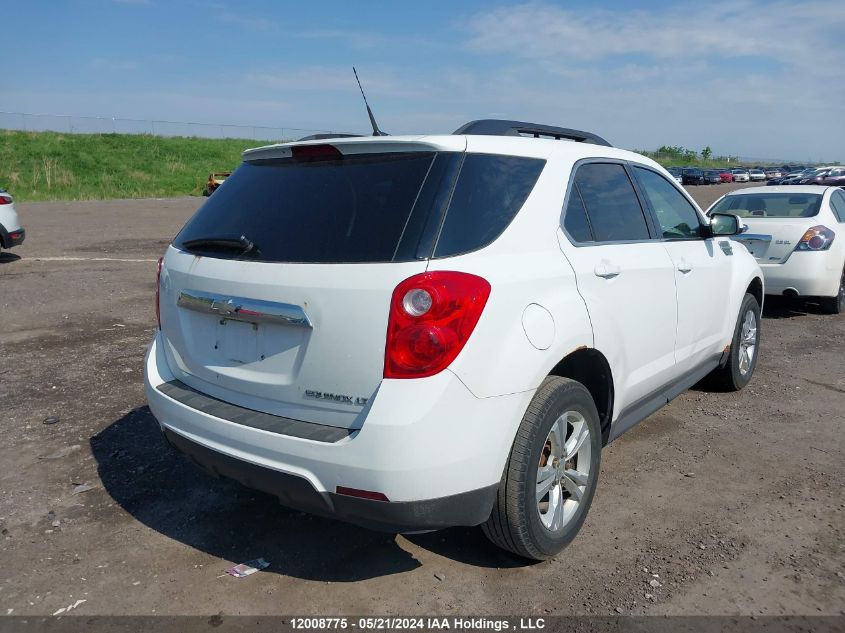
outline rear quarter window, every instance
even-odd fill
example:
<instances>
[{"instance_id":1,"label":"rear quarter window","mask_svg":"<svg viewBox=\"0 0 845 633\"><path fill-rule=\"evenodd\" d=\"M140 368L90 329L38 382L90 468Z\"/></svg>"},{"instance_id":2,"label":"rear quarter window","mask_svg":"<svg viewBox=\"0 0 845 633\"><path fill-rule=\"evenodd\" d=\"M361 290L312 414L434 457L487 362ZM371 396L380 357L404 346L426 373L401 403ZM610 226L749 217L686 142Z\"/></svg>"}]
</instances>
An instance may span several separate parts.
<instances>
[{"instance_id":1,"label":"rear quarter window","mask_svg":"<svg viewBox=\"0 0 845 633\"><path fill-rule=\"evenodd\" d=\"M492 243L508 226L522 207L536 183L545 164L545 160L522 157L481 154L466 154L434 253L434 257L447 257L480 249Z\"/></svg>"}]
</instances>

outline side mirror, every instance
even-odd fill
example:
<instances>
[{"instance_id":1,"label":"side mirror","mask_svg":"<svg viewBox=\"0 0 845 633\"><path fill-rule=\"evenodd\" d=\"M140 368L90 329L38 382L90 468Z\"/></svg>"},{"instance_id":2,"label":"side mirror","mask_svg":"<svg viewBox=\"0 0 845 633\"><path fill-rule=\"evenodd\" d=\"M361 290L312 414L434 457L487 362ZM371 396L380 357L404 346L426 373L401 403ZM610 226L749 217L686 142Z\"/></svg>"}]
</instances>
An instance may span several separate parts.
<instances>
[{"instance_id":1,"label":"side mirror","mask_svg":"<svg viewBox=\"0 0 845 633\"><path fill-rule=\"evenodd\" d=\"M720 213L712 213L710 221L710 231L713 236L731 236L740 234L746 230L747 228L737 215Z\"/></svg>"}]
</instances>

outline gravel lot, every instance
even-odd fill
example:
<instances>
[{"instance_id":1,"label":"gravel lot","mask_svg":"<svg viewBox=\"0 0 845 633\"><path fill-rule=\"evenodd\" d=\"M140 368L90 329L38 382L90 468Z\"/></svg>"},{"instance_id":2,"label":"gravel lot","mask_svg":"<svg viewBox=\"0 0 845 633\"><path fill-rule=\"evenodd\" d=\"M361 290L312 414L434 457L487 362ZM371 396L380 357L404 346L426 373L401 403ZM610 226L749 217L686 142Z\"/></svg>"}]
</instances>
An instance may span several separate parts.
<instances>
[{"instance_id":1,"label":"gravel lot","mask_svg":"<svg viewBox=\"0 0 845 633\"><path fill-rule=\"evenodd\" d=\"M142 356L153 332L155 260L201 199L184 199L18 204L29 237L23 246L0 256L0 431L5 439L0 446L0 614L51 614L82 599L73 614L275 614L279 613L412 614L840 614L845 608L845 436L842 432L845 397L845 318L825 316L812 306L770 299L764 313L762 354L753 383L738 395L692 389L607 448L595 503L579 538L555 560L531 565L497 550L475 529L454 529L423 535L393 537L287 510L268 496L201 474L163 443L142 393ZM273 563L266 571L241 579L221 575L228 566L261 556ZM733 185L690 188L704 207ZM46 416L58 416L57 424L43 424ZM80 483L93 489L73 494Z\"/></svg>"}]
</instances>

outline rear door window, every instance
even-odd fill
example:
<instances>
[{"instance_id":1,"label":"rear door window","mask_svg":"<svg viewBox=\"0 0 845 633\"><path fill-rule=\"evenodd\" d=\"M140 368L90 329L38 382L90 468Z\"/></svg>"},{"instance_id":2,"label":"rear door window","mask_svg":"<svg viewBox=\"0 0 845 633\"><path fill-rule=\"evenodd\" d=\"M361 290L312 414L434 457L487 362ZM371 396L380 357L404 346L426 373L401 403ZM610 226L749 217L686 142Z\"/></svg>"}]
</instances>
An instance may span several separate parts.
<instances>
[{"instance_id":1,"label":"rear door window","mask_svg":"<svg viewBox=\"0 0 845 633\"><path fill-rule=\"evenodd\" d=\"M435 152L410 152L393 154L370 154L347 156L340 160L301 162L289 158L246 162L239 167L187 223L174 242L177 248L214 257L231 258L243 257L251 260L294 263L385 262L393 260L406 226L420 224L409 222L419 194L435 156ZM184 247L185 243L208 238L221 238L236 241L242 235L258 247L246 256L236 248L221 249L218 245Z\"/></svg>"},{"instance_id":2,"label":"rear door window","mask_svg":"<svg viewBox=\"0 0 845 633\"><path fill-rule=\"evenodd\" d=\"M596 242L631 241L649 240L650 236L646 219L632 183L625 169L621 164L611 163L588 163L578 167L574 182L585 206L594 237Z\"/></svg>"}]
</instances>

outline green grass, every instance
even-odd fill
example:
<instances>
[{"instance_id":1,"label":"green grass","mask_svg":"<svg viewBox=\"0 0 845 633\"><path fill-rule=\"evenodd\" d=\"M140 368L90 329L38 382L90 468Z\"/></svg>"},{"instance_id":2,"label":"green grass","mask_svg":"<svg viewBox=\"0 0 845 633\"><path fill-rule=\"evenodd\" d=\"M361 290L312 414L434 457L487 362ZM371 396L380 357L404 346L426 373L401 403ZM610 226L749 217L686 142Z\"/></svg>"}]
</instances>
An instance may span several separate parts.
<instances>
[{"instance_id":1,"label":"green grass","mask_svg":"<svg viewBox=\"0 0 845 633\"><path fill-rule=\"evenodd\" d=\"M104 199L201 195L210 172L232 170L240 163L242 150L266 143L247 139L209 139L194 137L166 137L147 135L113 134L73 134L0 130L0 187L9 190L19 201ZM642 151L666 166L675 165L709 167L723 167L737 164L737 157L715 156L706 160L696 153L681 147L662 147L656 151Z\"/></svg>"},{"instance_id":2,"label":"green grass","mask_svg":"<svg viewBox=\"0 0 845 633\"><path fill-rule=\"evenodd\" d=\"M183 196L201 194L210 172L232 170L240 163L242 150L262 145L266 142L246 139L209 139L193 137L168 137L120 134L72 134L0 130L0 188L6 189L21 201L72 200Z\"/></svg>"}]
</instances>

